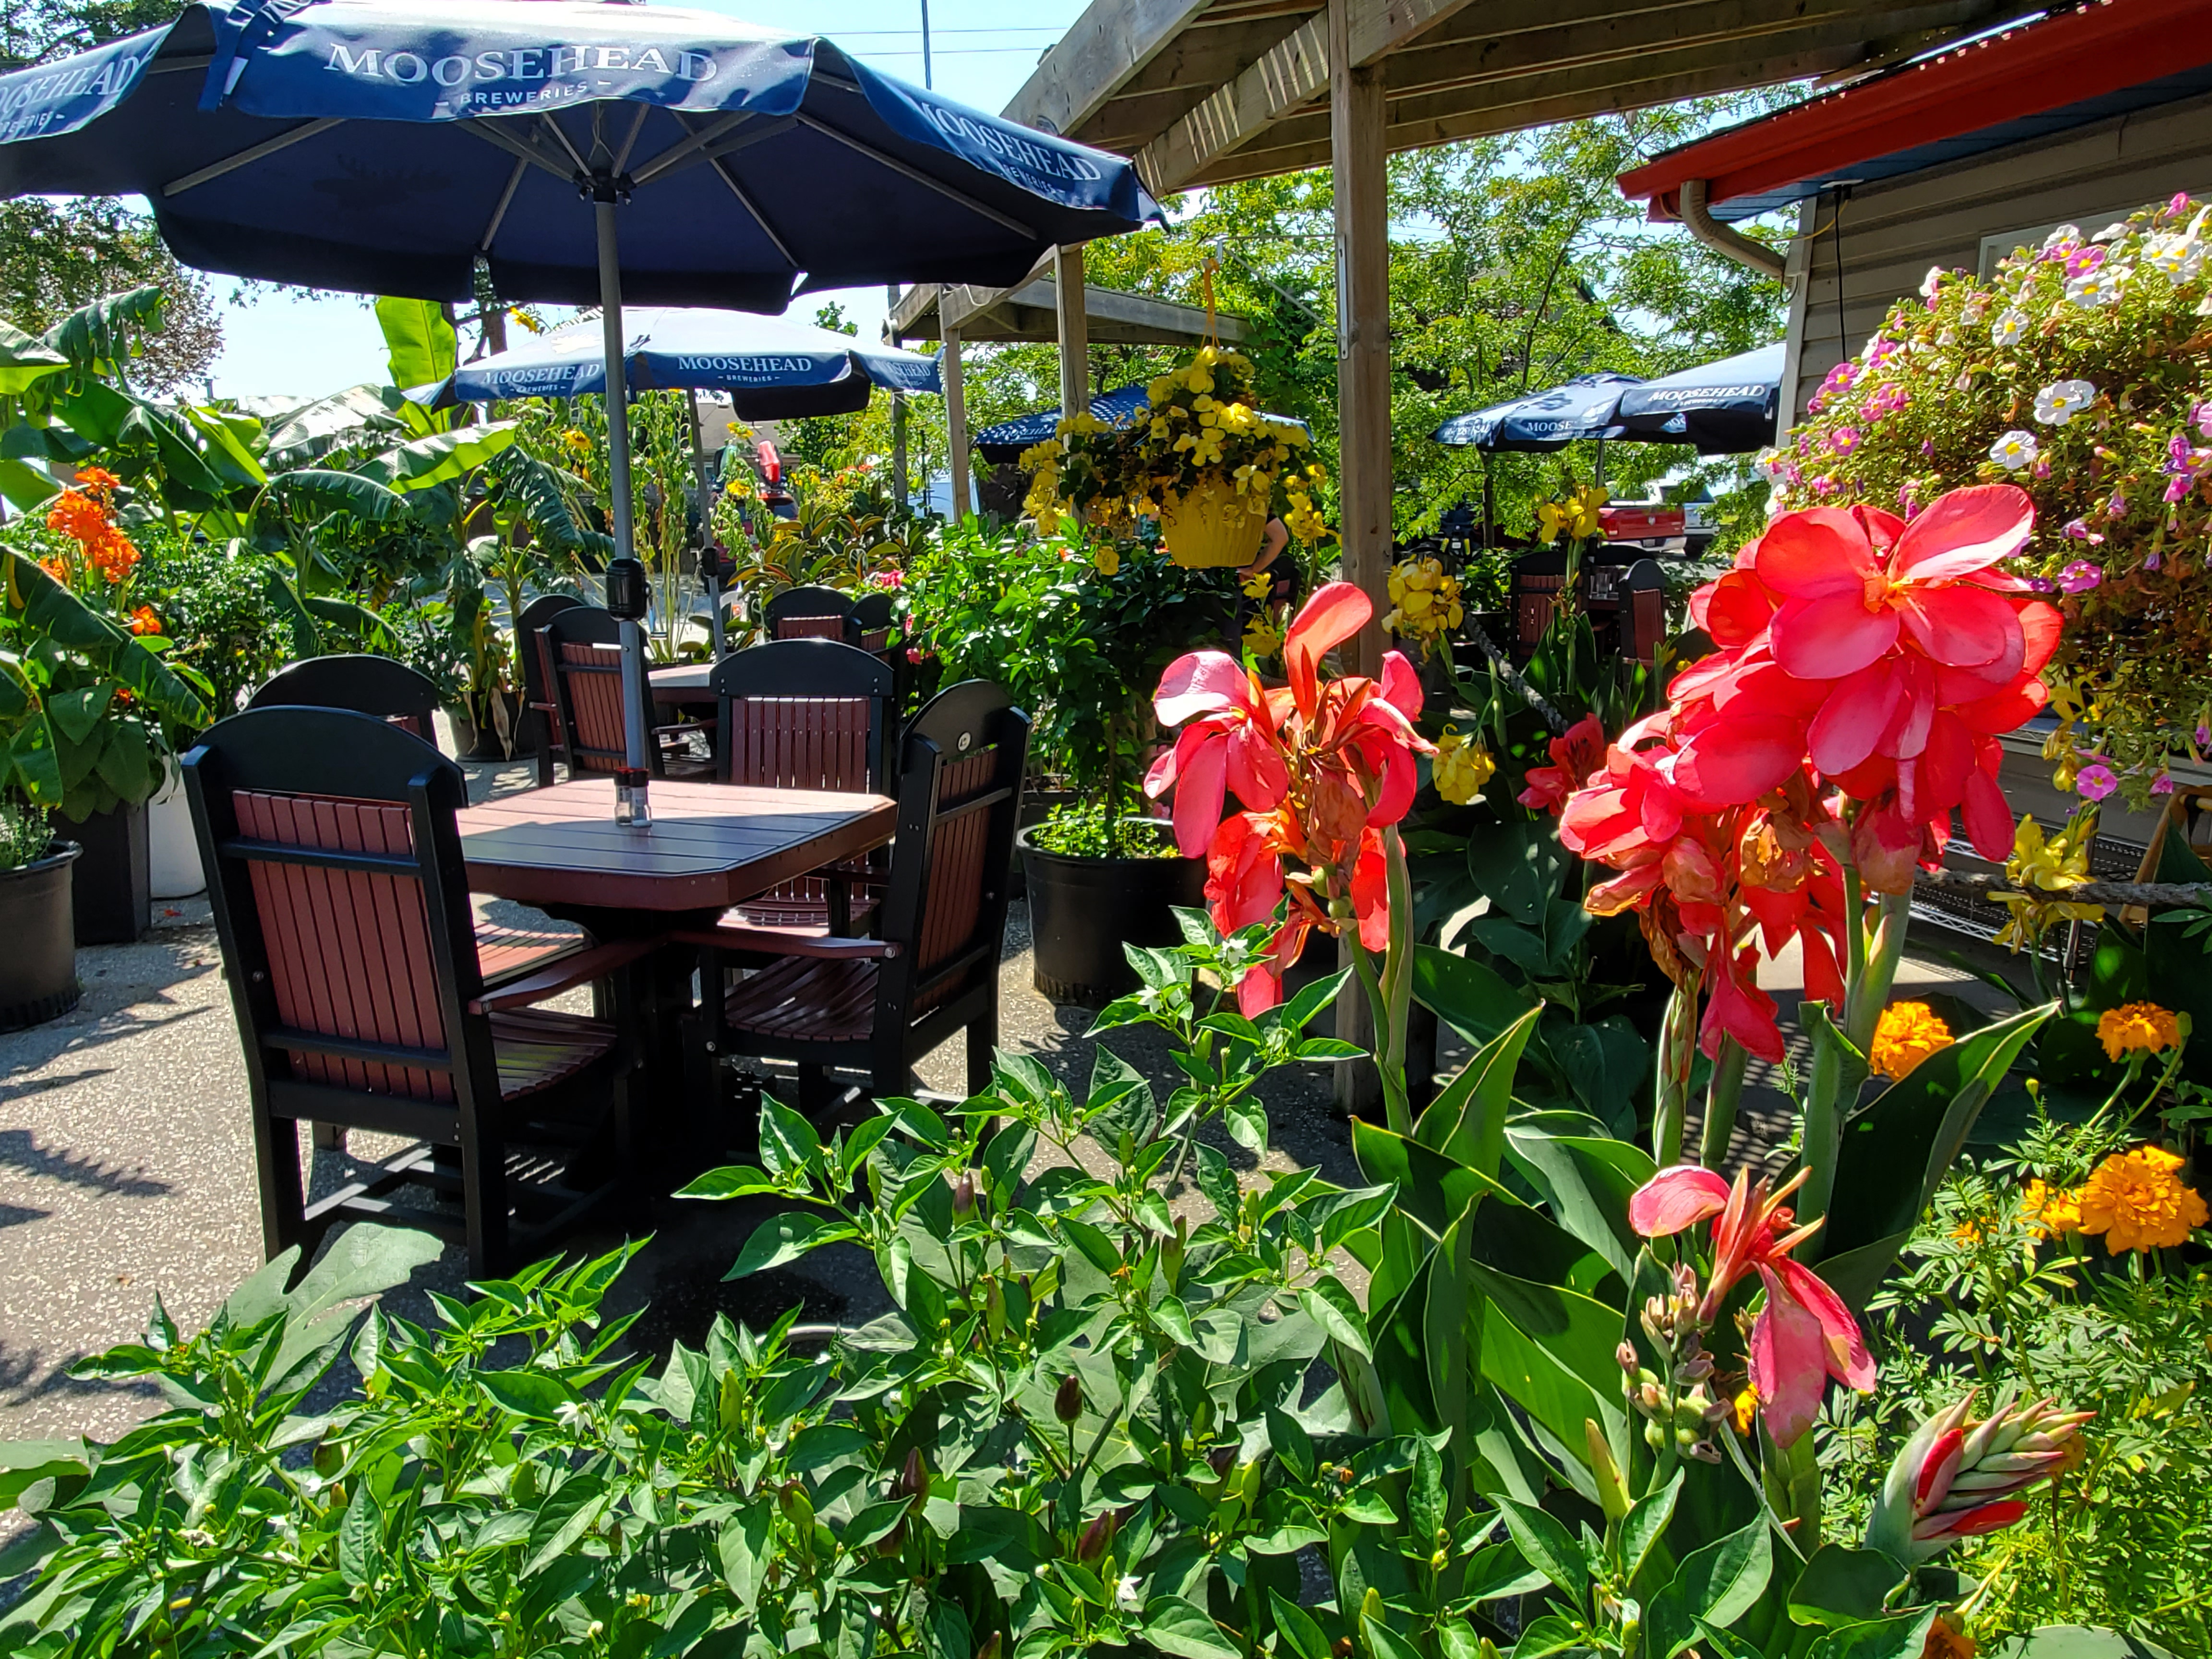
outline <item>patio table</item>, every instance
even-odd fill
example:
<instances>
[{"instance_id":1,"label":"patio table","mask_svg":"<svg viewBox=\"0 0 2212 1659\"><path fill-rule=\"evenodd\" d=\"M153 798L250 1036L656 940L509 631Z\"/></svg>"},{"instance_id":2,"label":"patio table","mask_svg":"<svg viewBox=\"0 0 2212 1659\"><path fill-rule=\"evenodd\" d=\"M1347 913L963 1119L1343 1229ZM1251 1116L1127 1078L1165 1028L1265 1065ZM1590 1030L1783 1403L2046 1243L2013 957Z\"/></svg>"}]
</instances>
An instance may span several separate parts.
<instances>
[{"instance_id":1,"label":"patio table","mask_svg":"<svg viewBox=\"0 0 2212 1659\"><path fill-rule=\"evenodd\" d=\"M498 798L459 811L458 823L471 890L526 903L579 924L600 940L708 925L725 910L809 872L850 860L890 842L896 824L896 801L878 794L683 782L658 782L652 794L653 822L644 829L615 823L612 779L601 775ZM687 1000L690 968L662 952L626 968L617 979L615 1018L638 1032L651 1097L665 1097L680 1090L683 1070L678 1018Z\"/></svg>"},{"instance_id":2,"label":"patio table","mask_svg":"<svg viewBox=\"0 0 2212 1659\"><path fill-rule=\"evenodd\" d=\"M657 705L681 707L714 704L717 701L708 684L714 665L709 661L671 665L650 670L647 676L653 698Z\"/></svg>"}]
</instances>

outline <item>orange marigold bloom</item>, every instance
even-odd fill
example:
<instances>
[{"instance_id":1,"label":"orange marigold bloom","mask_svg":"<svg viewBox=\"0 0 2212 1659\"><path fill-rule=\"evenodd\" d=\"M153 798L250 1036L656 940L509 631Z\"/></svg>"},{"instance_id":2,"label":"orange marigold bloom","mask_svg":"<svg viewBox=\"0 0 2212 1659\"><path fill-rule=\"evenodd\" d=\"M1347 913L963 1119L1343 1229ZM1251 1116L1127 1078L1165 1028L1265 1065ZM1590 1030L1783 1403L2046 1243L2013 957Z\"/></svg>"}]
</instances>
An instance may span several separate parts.
<instances>
[{"instance_id":1,"label":"orange marigold bloom","mask_svg":"<svg viewBox=\"0 0 2212 1659\"><path fill-rule=\"evenodd\" d=\"M2021 1201L2022 1213L2032 1232L2039 1238L2047 1238L2065 1232L2081 1231L2081 1214L2079 1192L2050 1187L2039 1178L2032 1178L2024 1188Z\"/></svg>"},{"instance_id":2,"label":"orange marigold bloom","mask_svg":"<svg viewBox=\"0 0 2212 1659\"><path fill-rule=\"evenodd\" d=\"M2159 1146L2148 1146L2106 1158L2079 1191L2081 1232L2104 1235L2111 1254L2179 1246L2187 1241L2191 1231L2212 1220L2204 1199L2177 1177L2181 1158Z\"/></svg>"},{"instance_id":3,"label":"orange marigold bloom","mask_svg":"<svg viewBox=\"0 0 2212 1659\"><path fill-rule=\"evenodd\" d=\"M131 612L129 620L130 629L136 635L161 635L163 631L161 622L150 605L142 605Z\"/></svg>"},{"instance_id":4,"label":"orange marigold bloom","mask_svg":"<svg viewBox=\"0 0 2212 1659\"><path fill-rule=\"evenodd\" d=\"M2097 1033L2109 1060L2118 1060L2124 1054L2137 1051L2154 1054L2177 1045L2181 1040L2176 1015L2153 1002L2135 1002L2102 1012L2098 1018Z\"/></svg>"},{"instance_id":5,"label":"orange marigold bloom","mask_svg":"<svg viewBox=\"0 0 2212 1659\"><path fill-rule=\"evenodd\" d=\"M1873 1041L1870 1060L1873 1071L1893 1080L1901 1079L1924 1059L1952 1043L1954 1036L1945 1021L1923 1002L1908 1001L1890 1004L1881 1014Z\"/></svg>"}]
</instances>

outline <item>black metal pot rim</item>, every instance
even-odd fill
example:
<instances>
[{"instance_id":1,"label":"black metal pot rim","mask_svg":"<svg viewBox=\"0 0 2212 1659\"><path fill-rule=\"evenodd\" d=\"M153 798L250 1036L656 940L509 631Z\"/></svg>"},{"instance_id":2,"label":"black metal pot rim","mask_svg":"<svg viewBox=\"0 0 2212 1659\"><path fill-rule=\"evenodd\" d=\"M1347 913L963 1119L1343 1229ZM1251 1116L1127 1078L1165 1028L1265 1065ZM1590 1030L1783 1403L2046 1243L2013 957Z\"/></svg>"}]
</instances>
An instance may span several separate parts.
<instances>
[{"instance_id":1,"label":"black metal pot rim","mask_svg":"<svg viewBox=\"0 0 2212 1659\"><path fill-rule=\"evenodd\" d=\"M1036 846L1031 839L1033 830L1045 827L1042 824L1024 827L1018 831L1016 840L1017 848L1024 855L1052 860L1072 865L1096 866L1149 866L1176 862L1200 863L1201 859L1185 859L1178 853L1169 856L1129 857L1112 855L1086 855L1060 853ZM1130 817L1123 821L1152 824L1167 833L1172 842L1172 823L1170 819L1146 815Z\"/></svg>"},{"instance_id":2,"label":"black metal pot rim","mask_svg":"<svg viewBox=\"0 0 2212 1659\"><path fill-rule=\"evenodd\" d=\"M81 856L82 849L79 843L58 839L49 843L48 851L38 859L23 865L0 869L0 880L38 873L75 860Z\"/></svg>"}]
</instances>

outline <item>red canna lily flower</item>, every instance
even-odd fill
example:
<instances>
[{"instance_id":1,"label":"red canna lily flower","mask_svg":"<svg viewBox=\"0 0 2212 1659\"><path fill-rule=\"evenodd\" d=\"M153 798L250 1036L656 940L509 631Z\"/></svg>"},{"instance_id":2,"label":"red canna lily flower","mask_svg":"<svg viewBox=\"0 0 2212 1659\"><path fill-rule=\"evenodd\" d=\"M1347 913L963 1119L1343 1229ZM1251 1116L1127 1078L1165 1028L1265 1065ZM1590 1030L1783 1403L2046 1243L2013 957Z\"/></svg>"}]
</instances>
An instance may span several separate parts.
<instances>
[{"instance_id":1,"label":"red canna lily flower","mask_svg":"<svg viewBox=\"0 0 2212 1659\"><path fill-rule=\"evenodd\" d=\"M1270 690L1225 653L1203 650L1176 659L1164 672L1153 704L1161 724L1184 727L1173 749L1156 761L1145 783L1154 799L1173 790L1176 842L1186 856L1207 856L1209 912L1224 933L1267 921L1287 896L1291 908L1264 961L1239 981L1240 1003L1249 1015L1280 1000L1280 980L1314 929L1333 933L1350 920L1367 949L1384 949L1390 930L1382 828L1402 819L1419 787L1416 754L1435 752L1413 726L1423 705L1417 672L1398 652L1386 653L1379 681L1359 677L1320 678L1321 659L1366 623L1373 607L1362 590L1340 581L1322 586L1287 629L1283 651L1289 684ZM1229 793L1248 810L1224 817ZM1285 873L1285 858L1304 865L1304 872Z\"/></svg>"},{"instance_id":2,"label":"red canna lily flower","mask_svg":"<svg viewBox=\"0 0 2212 1659\"><path fill-rule=\"evenodd\" d=\"M1673 1236L1711 1216L1711 1263L1698 1316L1701 1326L1711 1327L1734 1287L1751 1272L1759 1274L1766 1298L1752 1327L1747 1354L1751 1385L1770 1435L1778 1445L1790 1445L1811 1428L1829 1376L1862 1393L1873 1388L1876 1370L1853 1316L1831 1287L1788 1254L1820 1224L1791 1230L1793 1214L1783 1201L1808 1178L1805 1170L1771 1194L1764 1178L1753 1184L1746 1170L1731 1185L1711 1170L1686 1164L1663 1170L1631 1197L1630 1224L1644 1237Z\"/></svg>"},{"instance_id":3,"label":"red canna lily flower","mask_svg":"<svg viewBox=\"0 0 2212 1659\"><path fill-rule=\"evenodd\" d=\"M1525 775L1523 790L1517 798L1521 804L1559 816L1569 798L1605 762L1607 745L1603 726L1594 713L1570 726L1566 732L1548 741L1552 765L1528 769Z\"/></svg>"}]
</instances>

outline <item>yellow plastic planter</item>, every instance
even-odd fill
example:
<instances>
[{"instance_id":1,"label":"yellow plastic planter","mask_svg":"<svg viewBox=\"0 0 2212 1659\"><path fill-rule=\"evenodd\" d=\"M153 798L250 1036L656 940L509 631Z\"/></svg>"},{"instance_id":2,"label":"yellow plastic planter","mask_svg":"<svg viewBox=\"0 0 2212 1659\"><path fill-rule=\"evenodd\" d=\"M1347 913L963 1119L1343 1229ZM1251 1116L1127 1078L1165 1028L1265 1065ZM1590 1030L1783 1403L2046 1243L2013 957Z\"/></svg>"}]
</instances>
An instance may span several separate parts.
<instances>
[{"instance_id":1,"label":"yellow plastic planter","mask_svg":"<svg viewBox=\"0 0 2212 1659\"><path fill-rule=\"evenodd\" d=\"M1249 562L1259 550L1267 516L1266 501L1239 494L1230 481L1217 477L1185 493L1167 495L1162 502L1162 535L1174 563L1187 568L1240 567Z\"/></svg>"}]
</instances>

